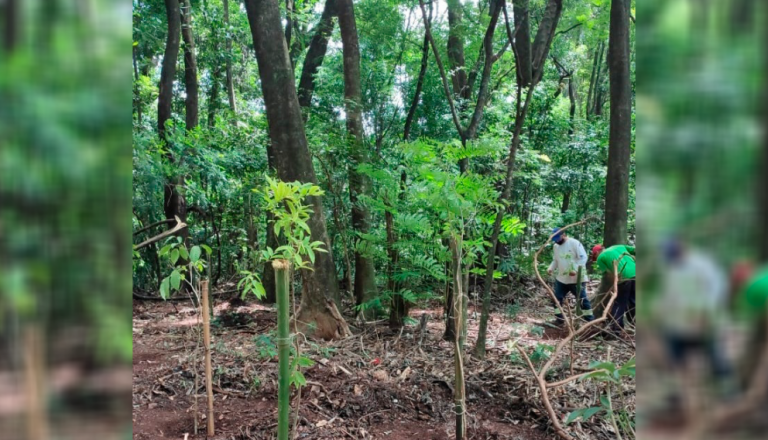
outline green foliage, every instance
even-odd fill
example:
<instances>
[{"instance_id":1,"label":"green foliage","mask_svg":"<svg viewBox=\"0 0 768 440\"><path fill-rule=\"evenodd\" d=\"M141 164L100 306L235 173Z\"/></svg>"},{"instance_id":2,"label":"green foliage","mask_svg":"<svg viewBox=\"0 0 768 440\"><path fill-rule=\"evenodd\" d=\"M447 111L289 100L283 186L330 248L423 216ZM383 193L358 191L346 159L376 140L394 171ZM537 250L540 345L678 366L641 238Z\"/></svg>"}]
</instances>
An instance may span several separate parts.
<instances>
[{"instance_id":1,"label":"green foliage","mask_svg":"<svg viewBox=\"0 0 768 440\"><path fill-rule=\"evenodd\" d=\"M544 333L544 328L540 326L532 326L530 329L530 333L535 336L540 337L542 337Z\"/></svg>"},{"instance_id":2,"label":"green foliage","mask_svg":"<svg viewBox=\"0 0 768 440\"><path fill-rule=\"evenodd\" d=\"M508 319L513 320L514 320L519 313L521 309L520 304L516 302L517 303L510 304L507 306L506 311L506 315Z\"/></svg>"},{"instance_id":3,"label":"green foliage","mask_svg":"<svg viewBox=\"0 0 768 440\"><path fill-rule=\"evenodd\" d=\"M551 345L547 344L538 343L533 351L529 357L534 366L538 367L546 361L548 360L551 355L554 351L555 347Z\"/></svg>"},{"instance_id":4,"label":"green foliage","mask_svg":"<svg viewBox=\"0 0 768 440\"><path fill-rule=\"evenodd\" d=\"M263 261L270 261L276 259L283 259L291 262L296 269L310 269L315 259L315 252L326 252L321 241L310 242L311 230L307 223L313 210L307 205L303 204L304 198L312 196L320 196L324 194L318 186L311 184L304 184L297 182L290 183L274 180L266 176L267 185L262 194L265 209L274 215L273 227L275 235L283 237L288 243L273 250L268 246L261 255ZM307 257L309 261L304 260L303 257Z\"/></svg>"},{"instance_id":5,"label":"green foliage","mask_svg":"<svg viewBox=\"0 0 768 440\"><path fill-rule=\"evenodd\" d=\"M603 413L614 420L617 420L617 424L623 429L628 432L634 431L634 421L632 416L624 409L616 409L612 404L610 398L611 389L610 384L620 384L623 378L635 378L636 368L635 358L634 357L622 365L617 365L611 362L593 361L588 368L595 370L579 378L578 380L586 380L591 379L608 384L606 388L606 393L599 396L599 406L578 409L571 412L565 420L566 425L580 418L585 421L594 416Z\"/></svg>"},{"instance_id":6,"label":"green foliage","mask_svg":"<svg viewBox=\"0 0 768 440\"><path fill-rule=\"evenodd\" d=\"M254 339L255 348L258 352L261 359L271 359L277 356L277 348L272 334L258 334Z\"/></svg>"},{"instance_id":7,"label":"green foliage","mask_svg":"<svg viewBox=\"0 0 768 440\"><path fill-rule=\"evenodd\" d=\"M157 253L158 258L166 257L166 261L171 269L171 273L162 280L160 287L160 294L163 299L168 299L172 292L181 290L182 282L190 284L188 277L190 270L197 274L202 273L206 266L206 261L200 257L203 250L209 255L212 253L212 249L206 245L198 246L193 246L189 252L181 237L171 237L166 239L166 243ZM188 263L188 266L178 265L179 259Z\"/></svg>"}]
</instances>

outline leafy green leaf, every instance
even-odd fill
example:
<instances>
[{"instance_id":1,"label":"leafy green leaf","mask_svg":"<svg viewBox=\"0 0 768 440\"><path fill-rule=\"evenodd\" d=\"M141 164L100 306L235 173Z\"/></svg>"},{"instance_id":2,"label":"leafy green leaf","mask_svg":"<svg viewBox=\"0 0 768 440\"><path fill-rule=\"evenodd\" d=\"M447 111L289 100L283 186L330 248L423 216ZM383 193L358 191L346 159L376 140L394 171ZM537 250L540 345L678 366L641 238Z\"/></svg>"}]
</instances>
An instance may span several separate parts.
<instances>
[{"instance_id":1,"label":"leafy green leaf","mask_svg":"<svg viewBox=\"0 0 768 440\"><path fill-rule=\"evenodd\" d=\"M170 278L170 282L171 286L173 289L178 290L180 286L181 275L180 274L177 270L175 270L171 273Z\"/></svg>"},{"instance_id":2,"label":"leafy green leaf","mask_svg":"<svg viewBox=\"0 0 768 440\"><path fill-rule=\"evenodd\" d=\"M168 244L164 246L158 251L158 256L162 257L162 256L166 255L169 251L174 245L172 244Z\"/></svg>"},{"instance_id":3,"label":"leafy green leaf","mask_svg":"<svg viewBox=\"0 0 768 440\"><path fill-rule=\"evenodd\" d=\"M302 387L306 385L306 380L302 372L298 370L295 370L292 376L292 378L291 382L295 384L298 387Z\"/></svg>"},{"instance_id":4,"label":"leafy green leaf","mask_svg":"<svg viewBox=\"0 0 768 440\"><path fill-rule=\"evenodd\" d=\"M169 295L169 277L167 277L162 280L160 287L160 294L163 299L168 299Z\"/></svg>"},{"instance_id":5,"label":"leafy green leaf","mask_svg":"<svg viewBox=\"0 0 768 440\"><path fill-rule=\"evenodd\" d=\"M187 260L189 259L189 255L187 251L186 247L183 246L178 248L180 255L181 258L185 260Z\"/></svg>"},{"instance_id":6,"label":"leafy green leaf","mask_svg":"<svg viewBox=\"0 0 768 440\"><path fill-rule=\"evenodd\" d=\"M590 408L585 409L582 416L584 421L586 421L591 417L604 410L600 407L592 407Z\"/></svg>"},{"instance_id":7,"label":"leafy green leaf","mask_svg":"<svg viewBox=\"0 0 768 440\"><path fill-rule=\"evenodd\" d=\"M309 367L314 366L315 362L309 358L302 356L298 358L298 365L304 367Z\"/></svg>"},{"instance_id":8,"label":"leafy green leaf","mask_svg":"<svg viewBox=\"0 0 768 440\"><path fill-rule=\"evenodd\" d=\"M178 261L180 254L178 249L173 249L170 256L172 264L176 264L177 260Z\"/></svg>"},{"instance_id":9,"label":"leafy green leaf","mask_svg":"<svg viewBox=\"0 0 768 440\"><path fill-rule=\"evenodd\" d=\"M567 418L565 422L565 424L569 424L574 421L578 418L584 413L585 409L579 409L572 411Z\"/></svg>"},{"instance_id":10,"label":"leafy green leaf","mask_svg":"<svg viewBox=\"0 0 768 440\"><path fill-rule=\"evenodd\" d=\"M262 299L266 297L266 292L264 288L262 283L258 282L254 284L255 293L258 299Z\"/></svg>"},{"instance_id":11,"label":"leafy green leaf","mask_svg":"<svg viewBox=\"0 0 768 440\"><path fill-rule=\"evenodd\" d=\"M194 246L190 251L190 259L192 262L196 262L199 260L201 253L201 248L198 246Z\"/></svg>"},{"instance_id":12,"label":"leafy green leaf","mask_svg":"<svg viewBox=\"0 0 768 440\"><path fill-rule=\"evenodd\" d=\"M206 253L210 256L212 253L212 249L208 246L204 244L201 244L200 247L204 249Z\"/></svg>"}]
</instances>

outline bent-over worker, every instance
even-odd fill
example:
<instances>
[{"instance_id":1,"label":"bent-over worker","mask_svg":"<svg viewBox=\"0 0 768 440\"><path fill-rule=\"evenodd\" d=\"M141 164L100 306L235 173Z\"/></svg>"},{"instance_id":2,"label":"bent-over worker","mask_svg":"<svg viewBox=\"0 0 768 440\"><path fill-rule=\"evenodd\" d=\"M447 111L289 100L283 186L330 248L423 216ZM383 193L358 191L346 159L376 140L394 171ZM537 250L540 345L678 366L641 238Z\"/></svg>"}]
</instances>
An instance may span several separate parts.
<instances>
[{"instance_id":1,"label":"bent-over worker","mask_svg":"<svg viewBox=\"0 0 768 440\"><path fill-rule=\"evenodd\" d=\"M555 274L556 279L554 292L559 304L555 304L556 322L559 325L564 323L561 306L568 293L578 296L584 318L591 322L594 318L591 305L586 295L586 272L587 254L582 244L577 240L567 236L565 232L560 232L559 227L552 230L555 235L551 238L555 243L553 253L553 260L548 269L549 274ZM580 287L577 282L579 267L582 271L582 281Z\"/></svg>"}]
</instances>

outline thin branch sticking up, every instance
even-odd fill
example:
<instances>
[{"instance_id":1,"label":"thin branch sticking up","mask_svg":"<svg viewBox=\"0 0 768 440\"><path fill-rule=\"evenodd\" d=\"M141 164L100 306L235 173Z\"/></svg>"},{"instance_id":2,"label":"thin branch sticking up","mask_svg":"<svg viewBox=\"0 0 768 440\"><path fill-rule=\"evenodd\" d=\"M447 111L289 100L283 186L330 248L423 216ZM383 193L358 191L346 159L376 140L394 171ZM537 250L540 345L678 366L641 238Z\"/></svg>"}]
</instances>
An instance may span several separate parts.
<instances>
[{"instance_id":1,"label":"thin branch sticking up","mask_svg":"<svg viewBox=\"0 0 768 440\"><path fill-rule=\"evenodd\" d=\"M134 236L141 234L141 233L146 231L155 227L163 224L176 222L176 219L166 219L153 223L134 232L133 233Z\"/></svg>"}]
</instances>

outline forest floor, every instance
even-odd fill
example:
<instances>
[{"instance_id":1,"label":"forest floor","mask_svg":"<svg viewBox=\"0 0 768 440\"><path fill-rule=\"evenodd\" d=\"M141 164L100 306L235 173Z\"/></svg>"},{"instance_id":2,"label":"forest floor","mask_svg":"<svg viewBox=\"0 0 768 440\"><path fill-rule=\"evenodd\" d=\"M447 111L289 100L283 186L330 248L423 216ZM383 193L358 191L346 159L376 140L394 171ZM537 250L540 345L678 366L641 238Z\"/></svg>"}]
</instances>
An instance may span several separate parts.
<instances>
[{"instance_id":1,"label":"forest floor","mask_svg":"<svg viewBox=\"0 0 768 440\"><path fill-rule=\"evenodd\" d=\"M445 439L454 437L453 375L453 345L443 339L442 306L430 309L411 310L410 316L419 321L423 313L429 317L424 335L416 333L417 324L409 324L401 331L391 330L384 321L359 326L347 317L355 335L344 340L329 342L305 341L301 353L316 362L302 371L308 382L301 392L299 439ZM546 324L554 318L548 297L538 286L526 280L514 291L504 286L493 296L485 360L465 355L468 439L546 440L555 438L535 380L514 346L524 346L528 353L544 353L548 345L554 347L567 333ZM134 351L133 364L133 439L144 440L163 438L192 440L205 438L206 414L205 384L201 377L195 377L193 359L202 375L202 352L195 309L187 302L135 302L133 316ZM213 380L216 439L270 439L274 437L277 408L277 362L274 345L275 310L255 302L237 306L218 298L215 302L212 335ZM613 363L624 363L634 356L633 341L606 340L596 337L575 343L574 370L586 372L591 361L604 360L609 349ZM573 409L595 406L601 390L593 381L579 381L550 391L550 399L561 420ZM593 417L589 421L571 424L566 428L580 439L615 439L612 425L603 417ZM477 298L470 299L467 346L471 350L476 339L479 315ZM622 405L634 415L635 389L633 380L622 384ZM555 380L571 375L567 349L553 365ZM292 418L297 399L293 391ZM194 435L196 412L199 432Z\"/></svg>"}]
</instances>

